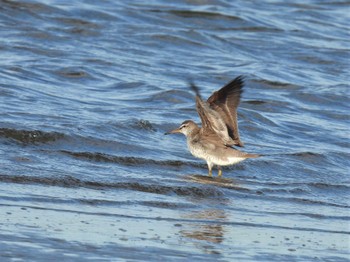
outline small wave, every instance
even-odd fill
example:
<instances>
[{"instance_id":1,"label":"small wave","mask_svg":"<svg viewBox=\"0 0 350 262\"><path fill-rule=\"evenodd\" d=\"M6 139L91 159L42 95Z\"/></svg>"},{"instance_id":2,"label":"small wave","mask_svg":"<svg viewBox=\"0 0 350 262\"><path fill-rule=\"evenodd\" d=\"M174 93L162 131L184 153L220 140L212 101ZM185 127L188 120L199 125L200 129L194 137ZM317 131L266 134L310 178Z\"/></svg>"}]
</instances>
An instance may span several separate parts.
<instances>
[{"instance_id":1,"label":"small wave","mask_svg":"<svg viewBox=\"0 0 350 262\"><path fill-rule=\"evenodd\" d=\"M317 163L324 162L326 158L326 156L320 153L311 152L307 151L309 152L300 152L285 154L287 155L296 157L300 159L301 159L306 162Z\"/></svg>"},{"instance_id":2,"label":"small wave","mask_svg":"<svg viewBox=\"0 0 350 262\"><path fill-rule=\"evenodd\" d=\"M302 188L281 188L277 189L271 188L263 188L258 190L262 192L263 193L283 193L290 194L288 193L296 194L307 193L308 191Z\"/></svg>"},{"instance_id":3,"label":"small wave","mask_svg":"<svg viewBox=\"0 0 350 262\"><path fill-rule=\"evenodd\" d=\"M185 44L188 44L200 46L205 46L205 43L204 43L200 41L196 41L192 39L186 38L188 37L181 36L175 35L177 36L165 34L161 34L157 33L159 34L153 34L152 37L153 38L158 41L167 41L171 43Z\"/></svg>"},{"instance_id":4,"label":"small wave","mask_svg":"<svg viewBox=\"0 0 350 262\"><path fill-rule=\"evenodd\" d=\"M40 3L32 3L25 1L15 1L17 2L9 1L1 1L1 4L3 8L9 8L13 10L26 11L30 12L31 13L41 13L48 12L46 13L53 12L57 12L58 8L55 8L49 5L44 4Z\"/></svg>"},{"instance_id":5,"label":"small wave","mask_svg":"<svg viewBox=\"0 0 350 262\"><path fill-rule=\"evenodd\" d=\"M305 187L309 187L321 189L334 190L349 190L350 188L348 185L340 184L336 184L320 182L290 183L284 183L266 182L246 181L248 182L252 184L253 184L266 187L267 188L259 189L265 192L280 192L293 193L297 193L310 192L305 189Z\"/></svg>"},{"instance_id":6,"label":"small wave","mask_svg":"<svg viewBox=\"0 0 350 262\"><path fill-rule=\"evenodd\" d=\"M255 105L266 104L267 102L266 101L258 100L246 100L248 101L244 101L244 103Z\"/></svg>"},{"instance_id":7,"label":"small wave","mask_svg":"<svg viewBox=\"0 0 350 262\"><path fill-rule=\"evenodd\" d=\"M164 10L154 9L149 11L154 12L165 12L176 15L176 16L188 18L208 18L206 19L215 18L226 19L230 20L243 21L243 19L237 16L229 15L216 12L205 11L187 10Z\"/></svg>"},{"instance_id":8,"label":"small wave","mask_svg":"<svg viewBox=\"0 0 350 262\"><path fill-rule=\"evenodd\" d=\"M138 120L134 122L133 127L139 130L140 129L148 131L151 131L156 132L157 130L158 129L154 128L152 124L147 120L140 119L142 120Z\"/></svg>"},{"instance_id":9,"label":"small wave","mask_svg":"<svg viewBox=\"0 0 350 262\"><path fill-rule=\"evenodd\" d=\"M296 152L298 153L293 153L289 155L295 156L306 157L321 156L321 154L312 152Z\"/></svg>"},{"instance_id":10,"label":"small wave","mask_svg":"<svg viewBox=\"0 0 350 262\"><path fill-rule=\"evenodd\" d=\"M249 32L281 32L284 30L275 27L259 26L251 26L245 27L247 26L243 26L239 28L235 28L234 30L243 30Z\"/></svg>"},{"instance_id":11,"label":"small wave","mask_svg":"<svg viewBox=\"0 0 350 262\"><path fill-rule=\"evenodd\" d=\"M181 196L208 197L213 197L222 196L223 194L219 189L212 187L181 186L168 186L157 184L147 184L139 182L115 182L115 183L92 181L85 181L71 176L51 177L18 176L0 175L0 182L14 183L21 184L36 184L50 186L55 186L71 188L79 188L79 187L99 190L104 189L108 189L131 190L164 195L175 194Z\"/></svg>"},{"instance_id":12,"label":"small wave","mask_svg":"<svg viewBox=\"0 0 350 262\"><path fill-rule=\"evenodd\" d=\"M59 70L55 72L58 75L67 78L80 78L89 77L89 74L82 69L80 68L66 68Z\"/></svg>"},{"instance_id":13,"label":"small wave","mask_svg":"<svg viewBox=\"0 0 350 262\"><path fill-rule=\"evenodd\" d=\"M99 28L98 24L95 23L81 18L62 17L57 17L56 20L70 26L80 26L88 28Z\"/></svg>"},{"instance_id":14,"label":"small wave","mask_svg":"<svg viewBox=\"0 0 350 262\"><path fill-rule=\"evenodd\" d=\"M0 137L4 137L10 139L11 139L24 144L36 144L53 142L60 139L64 138L65 135L61 133L55 132L47 132L36 130L21 130L6 128L0 128Z\"/></svg>"},{"instance_id":15,"label":"small wave","mask_svg":"<svg viewBox=\"0 0 350 262\"><path fill-rule=\"evenodd\" d=\"M194 162L190 162L167 160L157 160L138 157L126 156L114 156L102 153L79 152L74 152L63 150L59 151L59 152L70 155L77 158L91 160L89 161L104 162L108 162L121 164L128 165L134 165L151 164L165 166L173 166L178 167L184 165L189 165L198 167L202 167L204 166Z\"/></svg>"},{"instance_id":16,"label":"small wave","mask_svg":"<svg viewBox=\"0 0 350 262\"><path fill-rule=\"evenodd\" d=\"M251 80L254 82L262 84L267 86L271 88L271 89L276 88L281 88L286 89L293 88L297 88L297 86L289 83L285 83L276 81L272 81L263 79L259 80Z\"/></svg>"},{"instance_id":17,"label":"small wave","mask_svg":"<svg viewBox=\"0 0 350 262\"><path fill-rule=\"evenodd\" d=\"M349 190L350 188L348 185L332 184L317 182L315 183L310 183L306 184L307 186L316 188L321 189L336 189L345 190Z\"/></svg>"},{"instance_id":18,"label":"small wave","mask_svg":"<svg viewBox=\"0 0 350 262\"><path fill-rule=\"evenodd\" d=\"M165 208L176 209L189 208L193 207L193 205L182 203L177 203L161 201L142 201L137 203L146 206L154 207L159 208Z\"/></svg>"},{"instance_id":19,"label":"small wave","mask_svg":"<svg viewBox=\"0 0 350 262\"><path fill-rule=\"evenodd\" d=\"M348 205L339 204L335 203L332 203L324 201L316 200L301 198L288 198L288 201L300 202L305 204L318 205L330 206L344 208L349 208L350 206Z\"/></svg>"}]
</instances>

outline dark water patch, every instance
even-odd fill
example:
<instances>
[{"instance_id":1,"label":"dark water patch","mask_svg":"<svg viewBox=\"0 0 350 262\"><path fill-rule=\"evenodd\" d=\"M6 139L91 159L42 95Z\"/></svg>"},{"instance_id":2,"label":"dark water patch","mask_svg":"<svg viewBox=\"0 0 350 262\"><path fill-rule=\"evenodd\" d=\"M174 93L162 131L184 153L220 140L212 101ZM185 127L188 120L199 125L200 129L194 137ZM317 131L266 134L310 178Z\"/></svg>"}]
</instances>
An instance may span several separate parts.
<instances>
[{"instance_id":1,"label":"dark water patch","mask_svg":"<svg viewBox=\"0 0 350 262\"><path fill-rule=\"evenodd\" d=\"M262 192L263 193L274 193L291 194L297 194L308 193L310 192L302 188L280 188L276 189L272 188L262 188L258 190Z\"/></svg>"},{"instance_id":2,"label":"dark water patch","mask_svg":"<svg viewBox=\"0 0 350 262\"><path fill-rule=\"evenodd\" d=\"M194 205L183 203L179 203L160 201L140 201L136 203L145 206L147 206L159 208L174 209L184 209L193 208L194 206Z\"/></svg>"},{"instance_id":3,"label":"dark water patch","mask_svg":"<svg viewBox=\"0 0 350 262\"><path fill-rule=\"evenodd\" d=\"M302 198L289 197L287 198L280 197L281 200L290 201L304 204L311 205L329 206L343 208L350 208L350 206L348 205L334 203L318 200Z\"/></svg>"},{"instance_id":4,"label":"dark water patch","mask_svg":"<svg viewBox=\"0 0 350 262\"><path fill-rule=\"evenodd\" d=\"M159 208L172 209L186 209L196 207L192 204L161 201L122 201L102 199L96 199L68 198L46 197L39 197L34 195L32 196L2 196L1 199L5 201L18 202L18 201L32 203L46 203L55 204L74 205L79 204L77 205L82 205L98 207L103 207L101 206L110 207L118 207L126 205L139 205Z\"/></svg>"},{"instance_id":5,"label":"dark water patch","mask_svg":"<svg viewBox=\"0 0 350 262\"><path fill-rule=\"evenodd\" d=\"M156 132L157 130L151 123L150 121L141 119L142 120L137 120L133 123L132 127L138 130L138 131L142 130Z\"/></svg>"},{"instance_id":6,"label":"dark water patch","mask_svg":"<svg viewBox=\"0 0 350 262\"><path fill-rule=\"evenodd\" d=\"M78 179L71 176L55 177L48 177L26 176L18 176L0 175L0 182L12 183L19 184L31 184L46 185L51 186L72 187L77 187L81 184L81 180Z\"/></svg>"},{"instance_id":7,"label":"dark water patch","mask_svg":"<svg viewBox=\"0 0 350 262\"><path fill-rule=\"evenodd\" d=\"M41 197L36 196L32 195L27 195L29 196L2 196L1 199L7 201L14 201L19 202L17 201L32 203L41 203L62 204L74 204L94 206L119 206L123 204L127 204L127 203L119 201L112 200L98 199L82 199L68 198L46 197L45 196ZM49 181L47 181L43 180L44 184ZM27 183L30 184L32 183Z\"/></svg>"},{"instance_id":8,"label":"dark water patch","mask_svg":"<svg viewBox=\"0 0 350 262\"><path fill-rule=\"evenodd\" d=\"M349 207L346 201L347 192L350 190L350 187L346 183L342 184L338 184L333 182L302 182L280 183L268 182L251 180L250 178L246 178L245 183L252 187L257 188L258 191L263 193L267 197L280 197L280 200L289 201L308 204L315 205L320 205L340 207L345 208ZM334 202L330 199L333 199L333 195L343 196L346 197L339 201ZM318 198L314 198L315 194L319 196Z\"/></svg>"},{"instance_id":9,"label":"dark water patch","mask_svg":"<svg viewBox=\"0 0 350 262\"><path fill-rule=\"evenodd\" d=\"M152 96L152 101L156 101L162 104L169 106L169 104L172 104L176 106L177 104L182 105L186 103L193 103L194 99L193 94L190 93L192 92L180 90L166 90L168 91L163 91L156 94Z\"/></svg>"},{"instance_id":10,"label":"dark water patch","mask_svg":"<svg viewBox=\"0 0 350 262\"><path fill-rule=\"evenodd\" d=\"M34 45L33 46L29 46L25 43L19 43L17 44L12 46L11 48L23 54L24 55L34 55L46 57L51 57L51 58L63 55L65 54L60 50L43 47L39 47ZM14 72L20 72L24 80L25 79L29 79L33 81L36 81L42 78L44 78L44 75L42 75L42 72L38 72L33 71L34 67L32 69L28 69L22 66L20 67L12 67L8 69ZM40 33L36 32L36 36ZM37 76L41 76L40 78L36 78Z\"/></svg>"},{"instance_id":11,"label":"dark water patch","mask_svg":"<svg viewBox=\"0 0 350 262\"><path fill-rule=\"evenodd\" d=\"M245 103L255 105L260 105L268 103L266 101L258 100L249 100L247 101L247 100L243 102Z\"/></svg>"},{"instance_id":12,"label":"dark water patch","mask_svg":"<svg viewBox=\"0 0 350 262\"><path fill-rule=\"evenodd\" d=\"M326 156L320 153L310 152L298 152L294 153L287 154L285 155L293 156L297 157L297 158L302 160L306 162L313 163L317 163L326 161Z\"/></svg>"},{"instance_id":13,"label":"dark water patch","mask_svg":"<svg viewBox=\"0 0 350 262\"><path fill-rule=\"evenodd\" d=\"M298 182L282 183L273 182L259 181L259 178L255 177L253 178L257 180L249 180L252 178L241 177L239 178L245 179L245 183L248 183L254 185L267 186L267 190L274 190L274 188L278 188L276 189L282 188L282 189L291 187L298 190L299 189L306 190L302 188L308 187L313 188L315 188L329 190L350 190L350 186L346 184L327 183L323 182L301 182L303 183Z\"/></svg>"},{"instance_id":14,"label":"dark water patch","mask_svg":"<svg viewBox=\"0 0 350 262\"><path fill-rule=\"evenodd\" d=\"M116 84L112 84L109 88L109 89L122 90L129 91L134 89L136 93L140 88L145 85L145 83L141 81L129 81L127 82L120 82Z\"/></svg>"},{"instance_id":15,"label":"dark water patch","mask_svg":"<svg viewBox=\"0 0 350 262\"><path fill-rule=\"evenodd\" d=\"M49 41L58 40L59 38L60 37L55 35L50 32L43 31L36 29L37 30L32 29L34 30L30 30L27 34L27 36L31 38L35 41L35 40L42 41ZM62 51L48 49L40 51L42 52L41 54L48 56L56 57L64 54L63 53ZM34 53L38 53L41 52L33 48L32 52Z\"/></svg>"},{"instance_id":16,"label":"dark water patch","mask_svg":"<svg viewBox=\"0 0 350 262\"><path fill-rule=\"evenodd\" d=\"M206 46L204 42L200 41L196 41L193 39L181 36L174 36L166 34L153 34L152 37L156 42L167 42L172 44L173 45L184 45L195 46L202 47Z\"/></svg>"},{"instance_id":17,"label":"dark water patch","mask_svg":"<svg viewBox=\"0 0 350 262\"><path fill-rule=\"evenodd\" d=\"M313 56L306 55L302 56L295 57L301 61L308 62L306 63L318 64L331 65L335 64L335 61L323 60L325 59L315 57Z\"/></svg>"},{"instance_id":18,"label":"dark water patch","mask_svg":"<svg viewBox=\"0 0 350 262\"><path fill-rule=\"evenodd\" d=\"M65 32L71 34L79 36L88 37L97 37L99 34L99 32L95 30L94 31L87 28L75 27L71 27L73 28L66 29Z\"/></svg>"},{"instance_id":19,"label":"dark water patch","mask_svg":"<svg viewBox=\"0 0 350 262\"><path fill-rule=\"evenodd\" d=\"M7 139L11 139L16 141L25 145L32 144L36 145L37 144L43 144L57 141L58 140L62 139L66 136L64 134L56 132L46 132L38 130L21 130L6 128L0 128L0 137L3 137Z\"/></svg>"},{"instance_id":20,"label":"dark water patch","mask_svg":"<svg viewBox=\"0 0 350 262\"><path fill-rule=\"evenodd\" d=\"M313 188L329 190L330 189L335 190L333 189L344 190L350 190L350 186L342 184L343 185L337 184L331 184L325 183L318 182L314 183L307 183L306 185L309 187L313 187Z\"/></svg>"},{"instance_id":21,"label":"dark water patch","mask_svg":"<svg viewBox=\"0 0 350 262\"><path fill-rule=\"evenodd\" d=\"M83 70L79 68L66 68L56 71L56 74L62 77L67 78L86 78L91 77L88 73Z\"/></svg>"},{"instance_id":22,"label":"dark water patch","mask_svg":"<svg viewBox=\"0 0 350 262\"><path fill-rule=\"evenodd\" d=\"M243 27L233 28L230 30L238 30L246 32L268 32L272 33L281 32L284 30L275 27L257 26L241 26Z\"/></svg>"},{"instance_id":23,"label":"dark water patch","mask_svg":"<svg viewBox=\"0 0 350 262\"><path fill-rule=\"evenodd\" d=\"M15 1L1 0L0 3L0 9L7 9L9 8L13 10L11 11L25 11L31 13L40 13L55 12L53 13L59 12L59 9L52 6L40 3L37 3L25 1Z\"/></svg>"},{"instance_id":24,"label":"dark water patch","mask_svg":"<svg viewBox=\"0 0 350 262\"><path fill-rule=\"evenodd\" d=\"M193 10L166 10L154 9L148 11L155 12L164 12L176 15L177 16L185 18L195 18L214 19L224 19L234 21L243 21L242 17L237 16L229 15L216 12L205 11Z\"/></svg>"},{"instance_id":25,"label":"dark water patch","mask_svg":"<svg viewBox=\"0 0 350 262\"><path fill-rule=\"evenodd\" d=\"M118 156L114 156L102 153L79 152L74 152L63 150L59 151L60 152L74 157L80 159L85 159L91 161L116 163L131 166L144 165L148 164L164 166L170 166L179 167L184 165L198 167L202 167L205 165L201 165L195 162L190 162L166 160L157 160L138 157Z\"/></svg>"},{"instance_id":26,"label":"dark water patch","mask_svg":"<svg viewBox=\"0 0 350 262\"><path fill-rule=\"evenodd\" d=\"M262 215L263 214L275 216L279 216L283 217L284 216L288 217L299 216L303 216L312 218L317 219L328 220L328 219L344 221L348 221L350 218L349 216L340 215L334 214L336 215L322 214L317 213L301 212L295 212L291 213L286 210L284 211L278 211L254 210L246 209L243 207L233 207L233 210L235 210L246 213L254 213L254 214L258 213Z\"/></svg>"},{"instance_id":27,"label":"dark water patch","mask_svg":"<svg viewBox=\"0 0 350 262\"><path fill-rule=\"evenodd\" d=\"M319 219L326 220L332 219L333 220L337 220L348 221L350 220L350 216L341 216L329 215L325 215L313 213L292 213L290 214L285 214L288 215L299 215L308 217L313 218L319 220Z\"/></svg>"},{"instance_id":28,"label":"dark water patch","mask_svg":"<svg viewBox=\"0 0 350 262\"><path fill-rule=\"evenodd\" d=\"M56 18L56 20L59 22L61 22L67 25L74 26L78 26L90 28L99 28L99 25L95 23L85 20L84 20L81 18L64 17Z\"/></svg>"},{"instance_id":29,"label":"dark water patch","mask_svg":"<svg viewBox=\"0 0 350 262\"><path fill-rule=\"evenodd\" d=\"M114 183L91 181L85 181L71 176L51 177L18 176L0 175L0 182L12 183L21 184L33 184L49 186L56 186L70 188L88 188L97 190L110 189L131 190L149 193L161 194L164 195L175 194L181 196L206 197L216 197L224 195L219 189L212 187L179 186L171 186L148 184L144 184L140 182L118 182Z\"/></svg>"},{"instance_id":30,"label":"dark water patch","mask_svg":"<svg viewBox=\"0 0 350 262\"><path fill-rule=\"evenodd\" d=\"M223 195L223 193L218 189L210 187L203 187L173 186L151 185L147 185L139 183L122 183L121 188L138 191L150 193L163 194L161 195L175 194L181 196L204 197L218 197Z\"/></svg>"},{"instance_id":31,"label":"dark water patch","mask_svg":"<svg viewBox=\"0 0 350 262\"><path fill-rule=\"evenodd\" d=\"M250 81L260 84L261 84L267 87L267 89L294 89L301 88L297 86L289 83L274 81L263 79L260 80L254 79Z\"/></svg>"},{"instance_id":32,"label":"dark water patch","mask_svg":"<svg viewBox=\"0 0 350 262\"><path fill-rule=\"evenodd\" d=\"M259 198L263 195L263 199L274 201L283 202L290 204L295 203L305 205L305 209L307 205L314 206L323 206L343 208L350 208L349 203L343 203L338 201L336 202L325 200L319 198L315 198L309 194L315 190L308 190L306 185L301 183L300 187L295 187L291 189L285 188L279 188L275 189L271 188L256 189L254 190L250 189L250 190L246 192L256 192L253 194L249 194L249 197L254 199ZM329 189L327 189L327 194L329 194ZM295 196L299 194L301 196ZM307 194L309 196L303 196Z\"/></svg>"}]
</instances>

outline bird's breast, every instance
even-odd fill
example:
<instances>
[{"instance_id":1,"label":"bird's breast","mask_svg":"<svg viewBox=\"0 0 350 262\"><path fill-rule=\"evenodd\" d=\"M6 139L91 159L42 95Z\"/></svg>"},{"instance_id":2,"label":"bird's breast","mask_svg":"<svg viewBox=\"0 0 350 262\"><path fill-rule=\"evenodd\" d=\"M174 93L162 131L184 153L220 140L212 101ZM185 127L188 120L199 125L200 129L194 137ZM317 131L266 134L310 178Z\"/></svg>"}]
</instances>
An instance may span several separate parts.
<instances>
[{"instance_id":1,"label":"bird's breast","mask_svg":"<svg viewBox=\"0 0 350 262\"><path fill-rule=\"evenodd\" d=\"M187 144L188 148L192 155L198 158L206 159L206 152L202 145L195 140L187 140Z\"/></svg>"}]
</instances>

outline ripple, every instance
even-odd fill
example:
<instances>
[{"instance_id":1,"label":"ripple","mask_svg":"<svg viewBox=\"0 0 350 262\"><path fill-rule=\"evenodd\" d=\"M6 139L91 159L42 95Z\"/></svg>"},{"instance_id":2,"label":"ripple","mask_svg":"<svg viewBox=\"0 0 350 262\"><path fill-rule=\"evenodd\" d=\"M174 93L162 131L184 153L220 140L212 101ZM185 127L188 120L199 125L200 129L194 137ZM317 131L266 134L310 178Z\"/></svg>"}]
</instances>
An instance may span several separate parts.
<instances>
[{"instance_id":1,"label":"ripple","mask_svg":"<svg viewBox=\"0 0 350 262\"><path fill-rule=\"evenodd\" d=\"M191 10L165 10L153 9L152 12L165 12L173 14L180 17L189 18L202 18L213 19L211 18L225 19L238 21L242 21L244 20L240 17L216 12L205 11Z\"/></svg>"},{"instance_id":2,"label":"ripple","mask_svg":"<svg viewBox=\"0 0 350 262\"><path fill-rule=\"evenodd\" d=\"M298 88L298 86L288 83L276 81L266 80L267 79L256 80L256 79L251 81L267 86L267 88L274 89L293 89Z\"/></svg>"},{"instance_id":3,"label":"ripple","mask_svg":"<svg viewBox=\"0 0 350 262\"><path fill-rule=\"evenodd\" d=\"M133 128L137 129L138 130L143 130L155 132L157 131L157 129L153 127L153 125L147 120L146 120L140 119L142 120L138 120L134 122Z\"/></svg>"},{"instance_id":4,"label":"ripple","mask_svg":"<svg viewBox=\"0 0 350 262\"><path fill-rule=\"evenodd\" d=\"M157 184L158 185L151 184L147 184L136 182L119 182L113 183L93 181L85 181L71 176L53 177L46 177L24 176L16 176L0 175L0 182L23 184L35 184L47 186L56 186L70 188L88 188L98 190L107 189L130 190L164 195L175 194L181 196L206 197L216 197L224 195L219 189L212 187L181 186L169 186Z\"/></svg>"},{"instance_id":5,"label":"ripple","mask_svg":"<svg viewBox=\"0 0 350 262\"><path fill-rule=\"evenodd\" d=\"M66 68L58 71L56 71L56 74L63 77L70 78L82 78L91 77L88 73L83 70L82 70L78 68Z\"/></svg>"},{"instance_id":6,"label":"ripple","mask_svg":"<svg viewBox=\"0 0 350 262\"><path fill-rule=\"evenodd\" d=\"M12 1L8 1L3 0L1 3L2 7L9 7L14 10L26 11L33 12L41 13L46 12L56 12L59 10L58 9L46 4L29 2L23 1L18 1L14 2Z\"/></svg>"},{"instance_id":7,"label":"ripple","mask_svg":"<svg viewBox=\"0 0 350 262\"><path fill-rule=\"evenodd\" d=\"M5 128L0 128L0 137L3 137L11 139L24 144L43 144L53 142L61 139L65 137L65 135L61 133L55 132L45 132L37 130L21 130Z\"/></svg>"},{"instance_id":8,"label":"ripple","mask_svg":"<svg viewBox=\"0 0 350 262\"><path fill-rule=\"evenodd\" d=\"M80 159L85 159L90 161L115 163L132 166L137 165L146 165L150 164L164 166L171 166L178 167L186 165L197 167L206 167L202 164L200 164L193 162L178 161L168 160L158 160L150 159L139 157L115 156L102 153L80 152L74 152L63 150L59 151L60 152L74 157Z\"/></svg>"}]
</instances>

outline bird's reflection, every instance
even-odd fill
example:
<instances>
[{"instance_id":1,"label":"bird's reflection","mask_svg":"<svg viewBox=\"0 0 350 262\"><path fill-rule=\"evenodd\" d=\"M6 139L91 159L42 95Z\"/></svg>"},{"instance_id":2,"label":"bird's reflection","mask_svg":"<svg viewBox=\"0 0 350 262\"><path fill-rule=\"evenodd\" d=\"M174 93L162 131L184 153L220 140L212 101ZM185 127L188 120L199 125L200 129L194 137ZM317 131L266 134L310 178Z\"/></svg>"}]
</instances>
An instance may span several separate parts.
<instances>
[{"instance_id":1,"label":"bird's reflection","mask_svg":"<svg viewBox=\"0 0 350 262\"><path fill-rule=\"evenodd\" d=\"M238 182L234 180L229 178L218 177L212 176L214 177L199 175L194 174L192 175L193 174L186 176L185 179L189 181L201 184L212 185L224 188L234 189L238 190L241 189L241 188Z\"/></svg>"},{"instance_id":2,"label":"bird's reflection","mask_svg":"<svg viewBox=\"0 0 350 262\"><path fill-rule=\"evenodd\" d=\"M232 205L231 200L218 194L218 197L212 197L213 195L208 194L208 196L199 197L191 196L187 199L199 207L201 206L205 208L196 211L190 210L181 216L189 222L187 223L183 223L179 233L183 236L182 240L189 244L193 245L208 254L221 254L220 249L220 245L225 239L225 234L227 234L228 228L226 228L227 222L230 220L225 211L225 207ZM216 189L218 193L223 188L233 190L244 190L238 182L232 179L219 177L211 177L193 174L185 175L185 179L193 183L197 183L201 187L203 186L213 193Z\"/></svg>"},{"instance_id":3,"label":"bird's reflection","mask_svg":"<svg viewBox=\"0 0 350 262\"><path fill-rule=\"evenodd\" d=\"M222 222L226 220L226 216L224 211L220 209L210 209L194 212L189 213L184 216L187 219L193 220L193 223L189 223L183 224L184 228L180 232L182 236L186 237L186 239L191 241L195 246L201 249L206 253L217 254L221 253L216 249L215 244L219 244L223 242L224 238L225 230L224 226Z\"/></svg>"}]
</instances>

